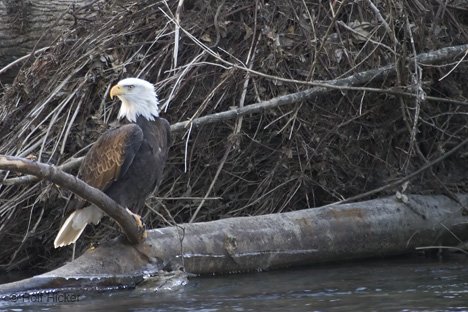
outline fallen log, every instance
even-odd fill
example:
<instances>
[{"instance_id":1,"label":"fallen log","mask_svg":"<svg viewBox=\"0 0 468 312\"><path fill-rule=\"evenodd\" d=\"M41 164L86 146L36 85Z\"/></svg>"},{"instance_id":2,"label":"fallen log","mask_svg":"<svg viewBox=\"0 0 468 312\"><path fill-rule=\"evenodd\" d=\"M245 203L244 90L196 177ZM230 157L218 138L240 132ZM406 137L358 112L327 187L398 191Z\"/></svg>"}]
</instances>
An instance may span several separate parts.
<instances>
[{"instance_id":1,"label":"fallen log","mask_svg":"<svg viewBox=\"0 0 468 312\"><path fill-rule=\"evenodd\" d=\"M0 298L6 298L12 294L61 289L80 291L84 289L133 287L144 280L146 276L157 274L161 269L174 270L182 268L187 272L198 274L216 274L275 269L303 265L403 254L414 251L418 247L438 245L455 246L468 238L467 216L463 214L463 206L468 205L468 194L458 195L458 202L444 196L409 195L398 198L392 197L277 214L249 217L232 218L209 222L186 224L148 231L148 238L140 245L131 245L119 239L86 252L79 258L53 271L21 281L0 285Z\"/></svg>"}]
</instances>

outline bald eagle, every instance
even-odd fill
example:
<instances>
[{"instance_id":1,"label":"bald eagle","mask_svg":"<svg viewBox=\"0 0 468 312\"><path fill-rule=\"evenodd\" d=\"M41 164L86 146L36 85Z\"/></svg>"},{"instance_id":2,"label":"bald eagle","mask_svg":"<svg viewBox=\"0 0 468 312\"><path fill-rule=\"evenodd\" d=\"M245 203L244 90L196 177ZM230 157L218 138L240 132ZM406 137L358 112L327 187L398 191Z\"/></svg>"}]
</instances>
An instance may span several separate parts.
<instances>
[{"instance_id":1,"label":"bald eagle","mask_svg":"<svg viewBox=\"0 0 468 312\"><path fill-rule=\"evenodd\" d=\"M88 184L101 190L118 203L137 214L142 210L147 196L157 188L161 180L167 157L170 144L170 127L169 122L159 116L158 101L154 86L150 83L144 80L136 78L125 78L110 89L110 98L118 97L122 101L118 116L120 123L119 127L106 131L95 143L84 158L79 170L78 177ZM77 197L70 200L70 205L74 210L60 229L54 242L55 248L75 243L88 223L98 224L105 213L94 205L86 205L86 201Z\"/></svg>"}]
</instances>

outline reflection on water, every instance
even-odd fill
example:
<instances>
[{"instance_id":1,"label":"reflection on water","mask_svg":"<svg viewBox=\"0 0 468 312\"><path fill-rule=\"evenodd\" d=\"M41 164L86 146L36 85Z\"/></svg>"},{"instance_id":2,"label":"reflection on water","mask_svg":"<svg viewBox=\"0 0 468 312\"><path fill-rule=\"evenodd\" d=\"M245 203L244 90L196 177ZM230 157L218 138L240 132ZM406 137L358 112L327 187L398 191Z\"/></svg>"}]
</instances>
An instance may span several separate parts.
<instances>
[{"instance_id":1,"label":"reflection on water","mask_svg":"<svg viewBox=\"0 0 468 312\"><path fill-rule=\"evenodd\" d=\"M16 303L10 302L0 302L0 311L141 311L314 311L468 311L468 257L440 261L419 257L408 259L392 259L317 266L309 268L237 275L191 278L188 284L177 291L152 293L139 289L116 292L75 294L75 298L58 297L18 298Z\"/></svg>"}]
</instances>

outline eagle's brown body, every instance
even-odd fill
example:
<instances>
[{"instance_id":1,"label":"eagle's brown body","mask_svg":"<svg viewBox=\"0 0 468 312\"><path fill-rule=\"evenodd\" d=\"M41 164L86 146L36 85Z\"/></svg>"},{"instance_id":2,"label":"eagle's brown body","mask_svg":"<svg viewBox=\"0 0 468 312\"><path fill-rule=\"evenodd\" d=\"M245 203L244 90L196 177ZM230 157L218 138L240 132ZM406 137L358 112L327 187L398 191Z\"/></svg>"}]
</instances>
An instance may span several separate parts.
<instances>
[{"instance_id":1,"label":"eagle's brown body","mask_svg":"<svg viewBox=\"0 0 468 312\"><path fill-rule=\"evenodd\" d=\"M170 126L166 119L160 118L157 112L157 99L152 85L139 79L131 78L122 81L116 86L119 97L123 98L121 112L124 117L119 127L105 132L95 143L87 154L80 168L78 176L88 184L101 190L122 206L137 214L141 213L147 196L157 188L160 184L167 157L170 144ZM100 209L79 198L73 198L69 206L75 211L65 221L54 242L55 247L65 246L75 242L89 223L97 224L104 214ZM140 105L141 114L132 109ZM124 102L126 95L134 102Z\"/></svg>"},{"instance_id":2,"label":"eagle's brown body","mask_svg":"<svg viewBox=\"0 0 468 312\"><path fill-rule=\"evenodd\" d=\"M79 177L88 184L103 191L122 206L128 208L135 213L140 213L146 198L160 183L170 144L170 126L167 120L159 117L152 121L147 120L143 117L139 116L136 123L123 122L119 128L109 130L98 139L86 156L80 168ZM82 201L74 203L73 208L79 209L86 204Z\"/></svg>"},{"instance_id":3,"label":"eagle's brown body","mask_svg":"<svg viewBox=\"0 0 468 312\"><path fill-rule=\"evenodd\" d=\"M138 144L139 140L134 139L128 141L125 154L127 154L123 161L118 178L105 189L105 193L121 205L128 208L135 213L140 214L147 196L156 189L161 181L162 176L167 157L170 144L170 126L167 120L162 118L157 118L153 121L149 121L140 116L137 120L137 124L127 124L119 129L131 127L131 136L138 137L141 129L142 135L141 144ZM111 156L109 163L113 162Z\"/></svg>"}]
</instances>

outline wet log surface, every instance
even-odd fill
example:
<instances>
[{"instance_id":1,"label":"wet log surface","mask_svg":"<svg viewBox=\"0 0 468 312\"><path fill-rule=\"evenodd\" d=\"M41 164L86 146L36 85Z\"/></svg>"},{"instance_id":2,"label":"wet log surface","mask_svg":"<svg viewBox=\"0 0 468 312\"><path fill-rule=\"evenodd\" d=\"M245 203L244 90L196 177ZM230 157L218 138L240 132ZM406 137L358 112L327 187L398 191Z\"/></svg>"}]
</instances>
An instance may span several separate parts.
<instances>
[{"instance_id":1,"label":"wet log surface","mask_svg":"<svg viewBox=\"0 0 468 312\"><path fill-rule=\"evenodd\" d=\"M416 247L443 245L455 246L468 238L467 217L462 209L468 205L468 195L458 195L458 202L443 196L408 195L405 201L390 197L361 202L316 208L278 214L224 219L210 222L187 224L148 231L148 237L144 242L136 246L117 240L88 251L79 258L53 271L21 281L0 285L0 296L36 291L79 290L133 287L151 275L158 275L161 270L177 270L183 267L186 272L197 274L217 274L275 269L296 266L402 254L414 251Z\"/></svg>"}]
</instances>

